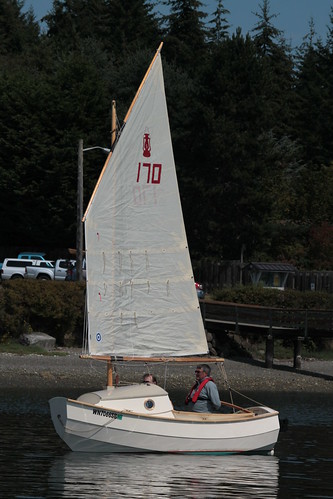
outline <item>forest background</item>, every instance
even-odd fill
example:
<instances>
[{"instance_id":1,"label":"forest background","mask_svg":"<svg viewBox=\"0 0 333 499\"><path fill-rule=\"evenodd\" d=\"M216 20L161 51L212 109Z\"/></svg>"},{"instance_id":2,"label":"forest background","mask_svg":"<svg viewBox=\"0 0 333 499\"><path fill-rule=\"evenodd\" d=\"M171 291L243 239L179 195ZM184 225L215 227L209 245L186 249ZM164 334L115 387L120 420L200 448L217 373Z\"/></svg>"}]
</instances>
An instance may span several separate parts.
<instances>
[{"instance_id":1,"label":"forest background","mask_svg":"<svg viewBox=\"0 0 333 499\"><path fill-rule=\"evenodd\" d=\"M165 0L168 14L163 16L154 12L154 2L142 0L53 0L53 8L43 21L42 31L32 11L22 12L24 2L19 0L0 0L0 248L41 249L52 255L57 248L76 247L77 149L79 139L83 139L84 147L101 146L110 148L111 102L115 99L120 123L160 42L164 42L162 54L170 123L181 197L192 259L238 260L243 253L246 261L280 261L293 263L300 269L333 270L333 8L327 21L328 31L326 41L317 36L313 22L309 19L309 32L300 46L292 50L281 31L273 25L277 13L270 12L269 0L258 2L257 20L250 34L243 35L240 28L230 35L229 12L220 0L211 18L207 18L199 0ZM84 154L84 205L88 202L105 159L102 151L95 149Z\"/></svg>"}]
</instances>

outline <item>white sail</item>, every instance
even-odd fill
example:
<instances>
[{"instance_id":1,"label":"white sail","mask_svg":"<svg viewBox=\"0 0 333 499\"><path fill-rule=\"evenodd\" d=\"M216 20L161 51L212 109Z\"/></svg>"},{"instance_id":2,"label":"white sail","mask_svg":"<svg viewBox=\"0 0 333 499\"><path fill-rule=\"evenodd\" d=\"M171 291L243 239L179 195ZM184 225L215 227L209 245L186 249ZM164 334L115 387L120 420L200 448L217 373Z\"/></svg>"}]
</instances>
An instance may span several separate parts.
<instances>
[{"instance_id":1,"label":"white sail","mask_svg":"<svg viewBox=\"0 0 333 499\"><path fill-rule=\"evenodd\" d=\"M108 158L87 211L85 221L87 276L88 346L89 354L142 357L167 356L182 356L208 353L207 344L192 272L178 189L165 96L161 58L159 50L136 99L112 156Z\"/></svg>"}]
</instances>

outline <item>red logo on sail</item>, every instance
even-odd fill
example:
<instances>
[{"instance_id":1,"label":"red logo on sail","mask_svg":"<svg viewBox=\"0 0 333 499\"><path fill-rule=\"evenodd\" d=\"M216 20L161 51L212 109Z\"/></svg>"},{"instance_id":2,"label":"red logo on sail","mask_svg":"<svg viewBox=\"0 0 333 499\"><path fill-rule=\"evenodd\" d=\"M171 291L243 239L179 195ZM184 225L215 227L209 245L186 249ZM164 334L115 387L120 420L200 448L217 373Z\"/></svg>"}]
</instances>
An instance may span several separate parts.
<instances>
[{"instance_id":1,"label":"red logo on sail","mask_svg":"<svg viewBox=\"0 0 333 499\"><path fill-rule=\"evenodd\" d=\"M137 176L136 182L143 184L161 184L162 163L151 163L146 160L138 163ZM145 158L151 158L151 143L150 134L146 131L143 135L143 151L142 153Z\"/></svg>"},{"instance_id":2,"label":"red logo on sail","mask_svg":"<svg viewBox=\"0 0 333 499\"><path fill-rule=\"evenodd\" d=\"M151 149L150 134L148 133L144 133L143 138L143 156L149 158L151 155Z\"/></svg>"}]
</instances>

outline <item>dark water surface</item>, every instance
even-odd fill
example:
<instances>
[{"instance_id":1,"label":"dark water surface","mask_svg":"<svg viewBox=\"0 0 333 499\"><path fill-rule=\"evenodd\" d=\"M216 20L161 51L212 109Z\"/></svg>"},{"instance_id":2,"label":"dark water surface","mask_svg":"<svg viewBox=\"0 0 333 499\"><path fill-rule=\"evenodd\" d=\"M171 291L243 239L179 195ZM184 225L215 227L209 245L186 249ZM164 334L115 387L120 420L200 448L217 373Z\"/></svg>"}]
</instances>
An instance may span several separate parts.
<instances>
[{"instance_id":1,"label":"dark water surface","mask_svg":"<svg viewBox=\"0 0 333 499\"><path fill-rule=\"evenodd\" d=\"M71 453L55 433L49 416L48 399L60 393L53 393L17 390L2 393L0 399L0 498L84 498L88 497L109 498L223 498L333 498L333 401L331 395L302 393L288 394L257 393L254 397L279 410L282 418L289 420L288 431L281 432L274 456L202 456L91 454Z\"/></svg>"}]
</instances>

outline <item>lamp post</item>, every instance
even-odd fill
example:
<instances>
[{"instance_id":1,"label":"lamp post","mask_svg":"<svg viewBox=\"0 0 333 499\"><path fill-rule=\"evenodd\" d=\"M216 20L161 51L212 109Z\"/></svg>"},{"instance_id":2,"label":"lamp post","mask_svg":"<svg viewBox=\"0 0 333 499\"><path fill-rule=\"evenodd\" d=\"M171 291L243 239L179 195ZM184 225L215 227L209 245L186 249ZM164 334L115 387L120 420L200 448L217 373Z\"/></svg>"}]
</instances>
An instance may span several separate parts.
<instances>
[{"instance_id":1,"label":"lamp post","mask_svg":"<svg viewBox=\"0 0 333 499\"><path fill-rule=\"evenodd\" d=\"M83 246L83 226L82 222L83 214L83 153L95 149L100 149L109 154L110 149L99 146L88 147L84 149L83 146L83 139L79 139L78 148L78 167L77 190L77 223L76 246L76 280L81 281L82 279Z\"/></svg>"}]
</instances>

